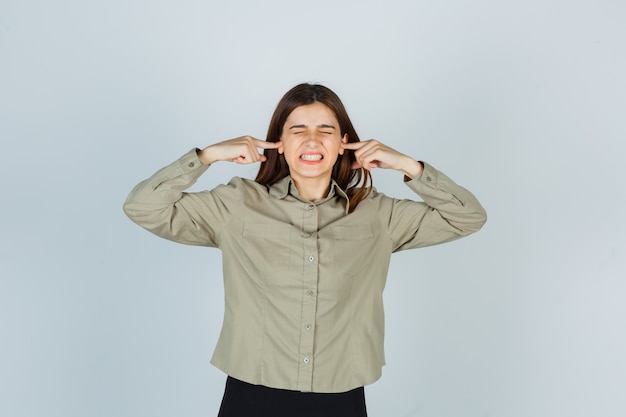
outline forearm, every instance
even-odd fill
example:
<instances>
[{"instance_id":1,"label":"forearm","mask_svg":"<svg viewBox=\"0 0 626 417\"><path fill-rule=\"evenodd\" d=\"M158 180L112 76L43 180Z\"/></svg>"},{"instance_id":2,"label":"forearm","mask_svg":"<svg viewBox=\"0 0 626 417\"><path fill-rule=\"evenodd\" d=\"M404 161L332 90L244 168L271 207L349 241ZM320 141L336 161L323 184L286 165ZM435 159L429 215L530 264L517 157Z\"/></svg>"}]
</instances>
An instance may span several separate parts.
<instances>
[{"instance_id":1,"label":"forearm","mask_svg":"<svg viewBox=\"0 0 626 417\"><path fill-rule=\"evenodd\" d=\"M203 149L196 149L196 153L199 160L203 165L209 166L214 163L220 160L220 158L215 150L214 144Z\"/></svg>"},{"instance_id":2,"label":"forearm","mask_svg":"<svg viewBox=\"0 0 626 417\"><path fill-rule=\"evenodd\" d=\"M164 238L188 244L199 245L207 244L199 231L203 227L197 214L202 208L203 204L198 196L184 193L185 190L195 183L208 167L200 162L194 149L174 162L156 172L154 175L135 186L128 196L122 209L130 219L142 227Z\"/></svg>"},{"instance_id":3,"label":"forearm","mask_svg":"<svg viewBox=\"0 0 626 417\"><path fill-rule=\"evenodd\" d=\"M166 204L171 204L177 201L182 196L182 192L195 183L198 178L209 167L202 165L194 151L190 151L177 160L161 169L147 179L141 182L134 187L128 196L124 205L125 212L128 206L147 209L155 205Z\"/></svg>"},{"instance_id":4,"label":"forearm","mask_svg":"<svg viewBox=\"0 0 626 417\"><path fill-rule=\"evenodd\" d=\"M422 173L424 169L423 163L412 158L408 156L406 156L399 170L403 173L408 180L411 180L419 177Z\"/></svg>"},{"instance_id":5,"label":"forearm","mask_svg":"<svg viewBox=\"0 0 626 417\"><path fill-rule=\"evenodd\" d=\"M417 177L405 183L423 199L426 204L432 207L451 225L457 229L461 235L470 234L480 229L486 221L487 217L486 212L476 197L468 190L458 185L444 174L427 164L423 164L423 172Z\"/></svg>"}]
</instances>

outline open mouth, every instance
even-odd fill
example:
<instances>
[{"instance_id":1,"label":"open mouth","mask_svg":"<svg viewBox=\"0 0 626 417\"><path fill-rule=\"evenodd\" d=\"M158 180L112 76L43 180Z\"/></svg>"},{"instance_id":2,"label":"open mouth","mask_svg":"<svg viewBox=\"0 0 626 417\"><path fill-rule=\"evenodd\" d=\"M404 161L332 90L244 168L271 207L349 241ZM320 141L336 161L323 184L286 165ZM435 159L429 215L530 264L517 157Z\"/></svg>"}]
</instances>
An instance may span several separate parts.
<instances>
[{"instance_id":1,"label":"open mouth","mask_svg":"<svg viewBox=\"0 0 626 417\"><path fill-rule=\"evenodd\" d=\"M301 159L307 161L317 161L323 159L323 156L320 154L304 154L300 156Z\"/></svg>"}]
</instances>

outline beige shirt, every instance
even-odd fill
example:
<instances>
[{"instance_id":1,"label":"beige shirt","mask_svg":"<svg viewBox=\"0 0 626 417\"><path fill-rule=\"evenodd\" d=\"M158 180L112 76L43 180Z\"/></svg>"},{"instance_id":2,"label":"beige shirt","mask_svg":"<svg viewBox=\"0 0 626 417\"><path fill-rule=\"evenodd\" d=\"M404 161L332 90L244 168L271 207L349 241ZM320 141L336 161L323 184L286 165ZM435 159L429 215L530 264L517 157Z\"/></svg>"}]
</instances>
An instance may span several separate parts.
<instances>
[{"instance_id":1,"label":"beige shirt","mask_svg":"<svg viewBox=\"0 0 626 417\"><path fill-rule=\"evenodd\" d=\"M211 362L230 376L250 383L291 390L322 392L343 392L378 380L385 361L383 347L384 327L383 294L391 253L450 241L479 230L486 220L486 213L473 195L427 164L422 175L405 183L425 202L394 199L374 191L349 215L347 195L333 181L328 198L314 202L301 198L289 176L269 188L247 179L237 178L210 191L184 193L208 167L202 164L193 149L177 161L159 171L133 189L124 205L125 212L134 222L161 237L186 244L221 248L225 295L225 312L222 330Z\"/></svg>"}]
</instances>

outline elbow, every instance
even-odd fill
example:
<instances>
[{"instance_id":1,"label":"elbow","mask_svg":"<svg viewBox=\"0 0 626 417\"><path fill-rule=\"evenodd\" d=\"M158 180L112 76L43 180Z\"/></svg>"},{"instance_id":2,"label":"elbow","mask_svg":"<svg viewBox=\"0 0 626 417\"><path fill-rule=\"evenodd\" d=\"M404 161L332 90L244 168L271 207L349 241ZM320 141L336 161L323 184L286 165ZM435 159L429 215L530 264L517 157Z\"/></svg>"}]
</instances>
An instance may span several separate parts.
<instances>
[{"instance_id":1,"label":"elbow","mask_svg":"<svg viewBox=\"0 0 626 417\"><path fill-rule=\"evenodd\" d=\"M487 213L483 211L483 212L480 217L476 224L476 231L478 231L486 224L487 220Z\"/></svg>"},{"instance_id":2,"label":"elbow","mask_svg":"<svg viewBox=\"0 0 626 417\"><path fill-rule=\"evenodd\" d=\"M137 222L142 213L142 211L138 204L129 199L127 199L122 206L122 210L128 218L132 220L133 222Z\"/></svg>"},{"instance_id":3,"label":"elbow","mask_svg":"<svg viewBox=\"0 0 626 417\"><path fill-rule=\"evenodd\" d=\"M123 204L122 206L122 210L125 214L126 216L130 217L131 210L130 209L130 205L127 199Z\"/></svg>"},{"instance_id":4,"label":"elbow","mask_svg":"<svg viewBox=\"0 0 626 417\"><path fill-rule=\"evenodd\" d=\"M132 219L133 215L132 204L132 202L127 198L124 202L122 206L122 210L126 215L128 217Z\"/></svg>"},{"instance_id":5,"label":"elbow","mask_svg":"<svg viewBox=\"0 0 626 417\"><path fill-rule=\"evenodd\" d=\"M472 210L468 210L463 214L453 219L449 218L448 221L456 230L458 237L466 236L478 232L483 227L487 220L487 214L483 207L479 205Z\"/></svg>"},{"instance_id":6,"label":"elbow","mask_svg":"<svg viewBox=\"0 0 626 417\"><path fill-rule=\"evenodd\" d=\"M487 221L487 214L485 210L481 207L472 217L472 221L465 223L463 229L468 233L466 234L471 234L477 232L484 226Z\"/></svg>"}]
</instances>

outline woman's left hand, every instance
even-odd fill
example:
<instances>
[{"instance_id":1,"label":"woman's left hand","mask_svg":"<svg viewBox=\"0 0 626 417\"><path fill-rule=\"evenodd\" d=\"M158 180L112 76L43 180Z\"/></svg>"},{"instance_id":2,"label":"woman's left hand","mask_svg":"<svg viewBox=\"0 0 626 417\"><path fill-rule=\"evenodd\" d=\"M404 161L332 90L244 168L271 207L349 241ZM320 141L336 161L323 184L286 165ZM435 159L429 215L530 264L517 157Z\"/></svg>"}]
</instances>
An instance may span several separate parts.
<instances>
[{"instance_id":1,"label":"woman's left hand","mask_svg":"<svg viewBox=\"0 0 626 417\"><path fill-rule=\"evenodd\" d=\"M372 139L367 141L346 143L342 143L341 148L354 151L356 160L351 167L355 169L363 168L369 170L373 168L392 169L402 172L410 178L414 178L420 175L423 170L423 166L420 162L385 145L376 140Z\"/></svg>"}]
</instances>

